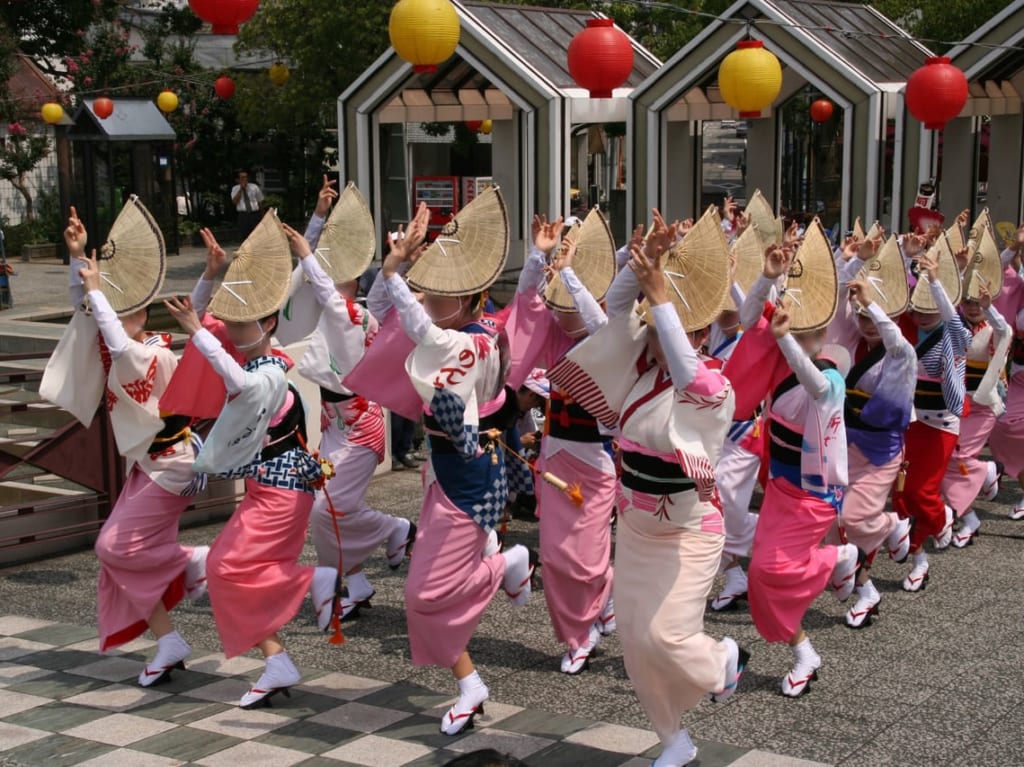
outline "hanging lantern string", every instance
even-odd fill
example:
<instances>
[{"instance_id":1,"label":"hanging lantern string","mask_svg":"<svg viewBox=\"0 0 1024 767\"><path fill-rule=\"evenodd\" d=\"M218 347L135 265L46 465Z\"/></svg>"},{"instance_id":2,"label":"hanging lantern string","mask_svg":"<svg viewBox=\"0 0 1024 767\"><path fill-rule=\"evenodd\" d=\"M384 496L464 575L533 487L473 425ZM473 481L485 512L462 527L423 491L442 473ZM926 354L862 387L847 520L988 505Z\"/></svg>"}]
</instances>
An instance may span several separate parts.
<instances>
[{"instance_id":1,"label":"hanging lantern string","mask_svg":"<svg viewBox=\"0 0 1024 767\"><path fill-rule=\"evenodd\" d=\"M710 19L725 23L742 24L747 26L748 36L751 27L755 25L770 25L807 31L818 31L838 34L848 38L901 39L910 42L926 43L947 46L951 48L961 46L977 47L988 49L1024 51L1024 45L1003 44L961 41L951 41L932 38L914 37L902 32L884 33L877 33L826 25L808 25L766 18L742 19L725 17L709 12L654 0L619 0L644 9L654 9L672 11L680 14Z\"/></svg>"},{"instance_id":2,"label":"hanging lantern string","mask_svg":"<svg viewBox=\"0 0 1024 767\"><path fill-rule=\"evenodd\" d=\"M60 98L70 96L78 98L86 98L123 92L154 85L165 87L169 84L187 84L213 88L216 81L222 75L219 70L214 77L194 77L178 74L174 74L152 69L141 69L137 70L155 78L122 85L85 90L65 91L54 94L52 98ZM36 95L16 97L9 100L15 103L36 103L39 99ZM280 61L276 58L266 60L272 62Z\"/></svg>"}]
</instances>

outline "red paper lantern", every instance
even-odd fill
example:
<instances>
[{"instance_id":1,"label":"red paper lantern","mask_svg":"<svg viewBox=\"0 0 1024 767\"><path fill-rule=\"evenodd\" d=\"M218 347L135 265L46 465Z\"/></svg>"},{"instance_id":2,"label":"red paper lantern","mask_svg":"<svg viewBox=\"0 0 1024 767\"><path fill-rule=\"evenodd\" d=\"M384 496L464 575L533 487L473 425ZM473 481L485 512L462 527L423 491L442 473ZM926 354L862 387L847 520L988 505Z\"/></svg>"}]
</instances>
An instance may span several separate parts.
<instances>
[{"instance_id":1,"label":"red paper lantern","mask_svg":"<svg viewBox=\"0 0 1024 767\"><path fill-rule=\"evenodd\" d=\"M483 120L471 120L469 121L465 121L466 128L475 133L480 131L483 124Z\"/></svg>"},{"instance_id":2,"label":"red paper lantern","mask_svg":"<svg viewBox=\"0 0 1024 767\"><path fill-rule=\"evenodd\" d=\"M821 123L827 122L833 115L834 107L833 103L827 99L819 99L812 102L810 109L810 114L811 118L814 122Z\"/></svg>"},{"instance_id":3,"label":"red paper lantern","mask_svg":"<svg viewBox=\"0 0 1024 767\"><path fill-rule=\"evenodd\" d=\"M588 90L591 98L610 98L614 89L626 82L632 72L634 60L634 51L629 37L615 26L613 19L602 18L589 20L586 27L573 38L568 49L568 65L570 73L577 84Z\"/></svg>"},{"instance_id":4,"label":"red paper lantern","mask_svg":"<svg viewBox=\"0 0 1024 767\"><path fill-rule=\"evenodd\" d=\"M110 98L104 97L98 97L93 103L93 111L100 119L106 119L111 116L114 110L114 103Z\"/></svg>"},{"instance_id":5,"label":"red paper lantern","mask_svg":"<svg viewBox=\"0 0 1024 767\"><path fill-rule=\"evenodd\" d=\"M926 61L925 65L913 72L907 81L905 95L907 107L911 114L929 130L941 130L948 121L958 116L968 100L968 82L962 70L951 64L949 57L930 57Z\"/></svg>"},{"instance_id":6,"label":"red paper lantern","mask_svg":"<svg viewBox=\"0 0 1024 767\"><path fill-rule=\"evenodd\" d=\"M237 35L239 30L239 25L250 19L255 14L260 0L189 0L189 5L196 16L212 25L212 31L214 35Z\"/></svg>"},{"instance_id":7,"label":"red paper lantern","mask_svg":"<svg viewBox=\"0 0 1024 767\"><path fill-rule=\"evenodd\" d=\"M236 86L233 80L228 76L224 75L215 80L214 87L217 96L223 100L227 100L231 98L235 92Z\"/></svg>"}]
</instances>

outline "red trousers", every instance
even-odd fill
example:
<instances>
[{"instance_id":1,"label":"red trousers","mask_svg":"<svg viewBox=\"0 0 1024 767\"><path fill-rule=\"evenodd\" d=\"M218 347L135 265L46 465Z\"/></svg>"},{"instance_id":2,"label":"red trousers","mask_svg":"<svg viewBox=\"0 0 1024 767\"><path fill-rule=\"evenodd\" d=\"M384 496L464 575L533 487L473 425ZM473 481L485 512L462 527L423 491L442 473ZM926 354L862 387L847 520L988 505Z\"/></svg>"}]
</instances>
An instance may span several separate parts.
<instances>
[{"instance_id":1,"label":"red trousers","mask_svg":"<svg viewBox=\"0 0 1024 767\"><path fill-rule=\"evenodd\" d=\"M947 467L958 440L957 435L927 426L916 420L910 426L906 434L905 445L905 459L909 464L903 491L895 496L894 508L901 517L909 517L914 521L910 537L910 549L915 552L928 538L939 534L945 525L945 504L941 492L941 484Z\"/></svg>"}]
</instances>

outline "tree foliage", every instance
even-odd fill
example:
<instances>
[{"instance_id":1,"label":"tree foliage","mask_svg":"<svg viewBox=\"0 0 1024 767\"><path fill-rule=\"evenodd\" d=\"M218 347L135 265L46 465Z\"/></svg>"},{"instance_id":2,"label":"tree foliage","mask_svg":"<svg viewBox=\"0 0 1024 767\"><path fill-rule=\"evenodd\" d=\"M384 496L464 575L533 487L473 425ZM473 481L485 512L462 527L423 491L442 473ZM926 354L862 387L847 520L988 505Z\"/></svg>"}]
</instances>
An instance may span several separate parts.
<instances>
[{"instance_id":1,"label":"tree foliage","mask_svg":"<svg viewBox=\"0 0 1024 767\"><path fill-rule=\"evenodd\" d=\"M1006 0L950 0L940 3L923 0L878 0L870 4L882 13L902 26L912 35L923 40L925 45L937 53L944 53L952 47L952 43L959 42L969 35L979 26L1005 7Z\"/></svg>"},{"instance_id":2,"label":"tree foliage","mask_svg":"<svg viewBox=\"0 0 1024 767\"><path fill-rule=\"evenodd\" d=\"M55 64L68 56L77 56L84 48L83 33L95 23L114 19L121 4L120 0L31 0L27 2L12 2L0 3L0 20L19 39L22 52L32 57L41 69L51 75L59 75L59 69Z\"/></svg>"}]
</instances>

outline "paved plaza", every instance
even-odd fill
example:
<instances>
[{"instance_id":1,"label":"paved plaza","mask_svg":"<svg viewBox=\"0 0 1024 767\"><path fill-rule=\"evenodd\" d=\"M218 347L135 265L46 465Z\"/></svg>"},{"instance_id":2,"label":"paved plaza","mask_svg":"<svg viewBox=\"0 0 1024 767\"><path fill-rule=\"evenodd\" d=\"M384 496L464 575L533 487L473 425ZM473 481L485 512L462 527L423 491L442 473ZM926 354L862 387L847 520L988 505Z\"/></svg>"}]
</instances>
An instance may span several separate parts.
<instances>
[{"instance_id":1,"label":"paved plaza","mask_svg":"<svg viewBox=\"0 0 1024 767\"><path fill-rule=\"evenodd\" d=\"M346 643L336 647L315 630L309 603L284 632L289 651L306 676L291 699L276 698L274 708L243 713L232 705L261 671L255 654L224 662L207 599L175 611L178 628L196 649L187 672L175 672L173 683L145 692L132 683L151 645L143 640L105 658L96 653L94 622L96 560L89 551L0 570L0 755L1 765L272 765L435 765L469 749L492 746L524 758L530 765L642 765L658 748L626 678L616 637L603 641L590 671L572 679L556 672L562 651L553 638L541 592L523 610L513 610L502 596L488 610L470 648L492 695L475 731L451 740L437 733L437 719L455 695L449 671L411 667L402 606L403 570L392 574L379 558L367 570L377 590L373 608L345 627ZM899 591L904 568L883 560L874 579L883 594L880 619L869 629L854 632L843 625L843 609L830 594L818 599L808 615L808 629L823 660L819 681L805 698L787 701L777 690L790 658L786 648L759 640L745 611L708 616L707 629L715 636L731 634L754 653L738 694L724 705L703 704L685 720L701 747L700 766L752 765L1024 765L1019 713L1024 702L1024 628L1018 584L1024 528L1005 519L1003 509L1015 497L1004 490L996 504L982 504L983 531L973 547L934 555L931 584L916 596ZM411 517L418 511L418 476L408 471L381 476L371 485L370 502L385 511ZM514 519L508 536L514 541L536 545L536 524ZM211 525L184 530L187 544L210 542L220 527Z\"/></svg>"}]
</instances>

